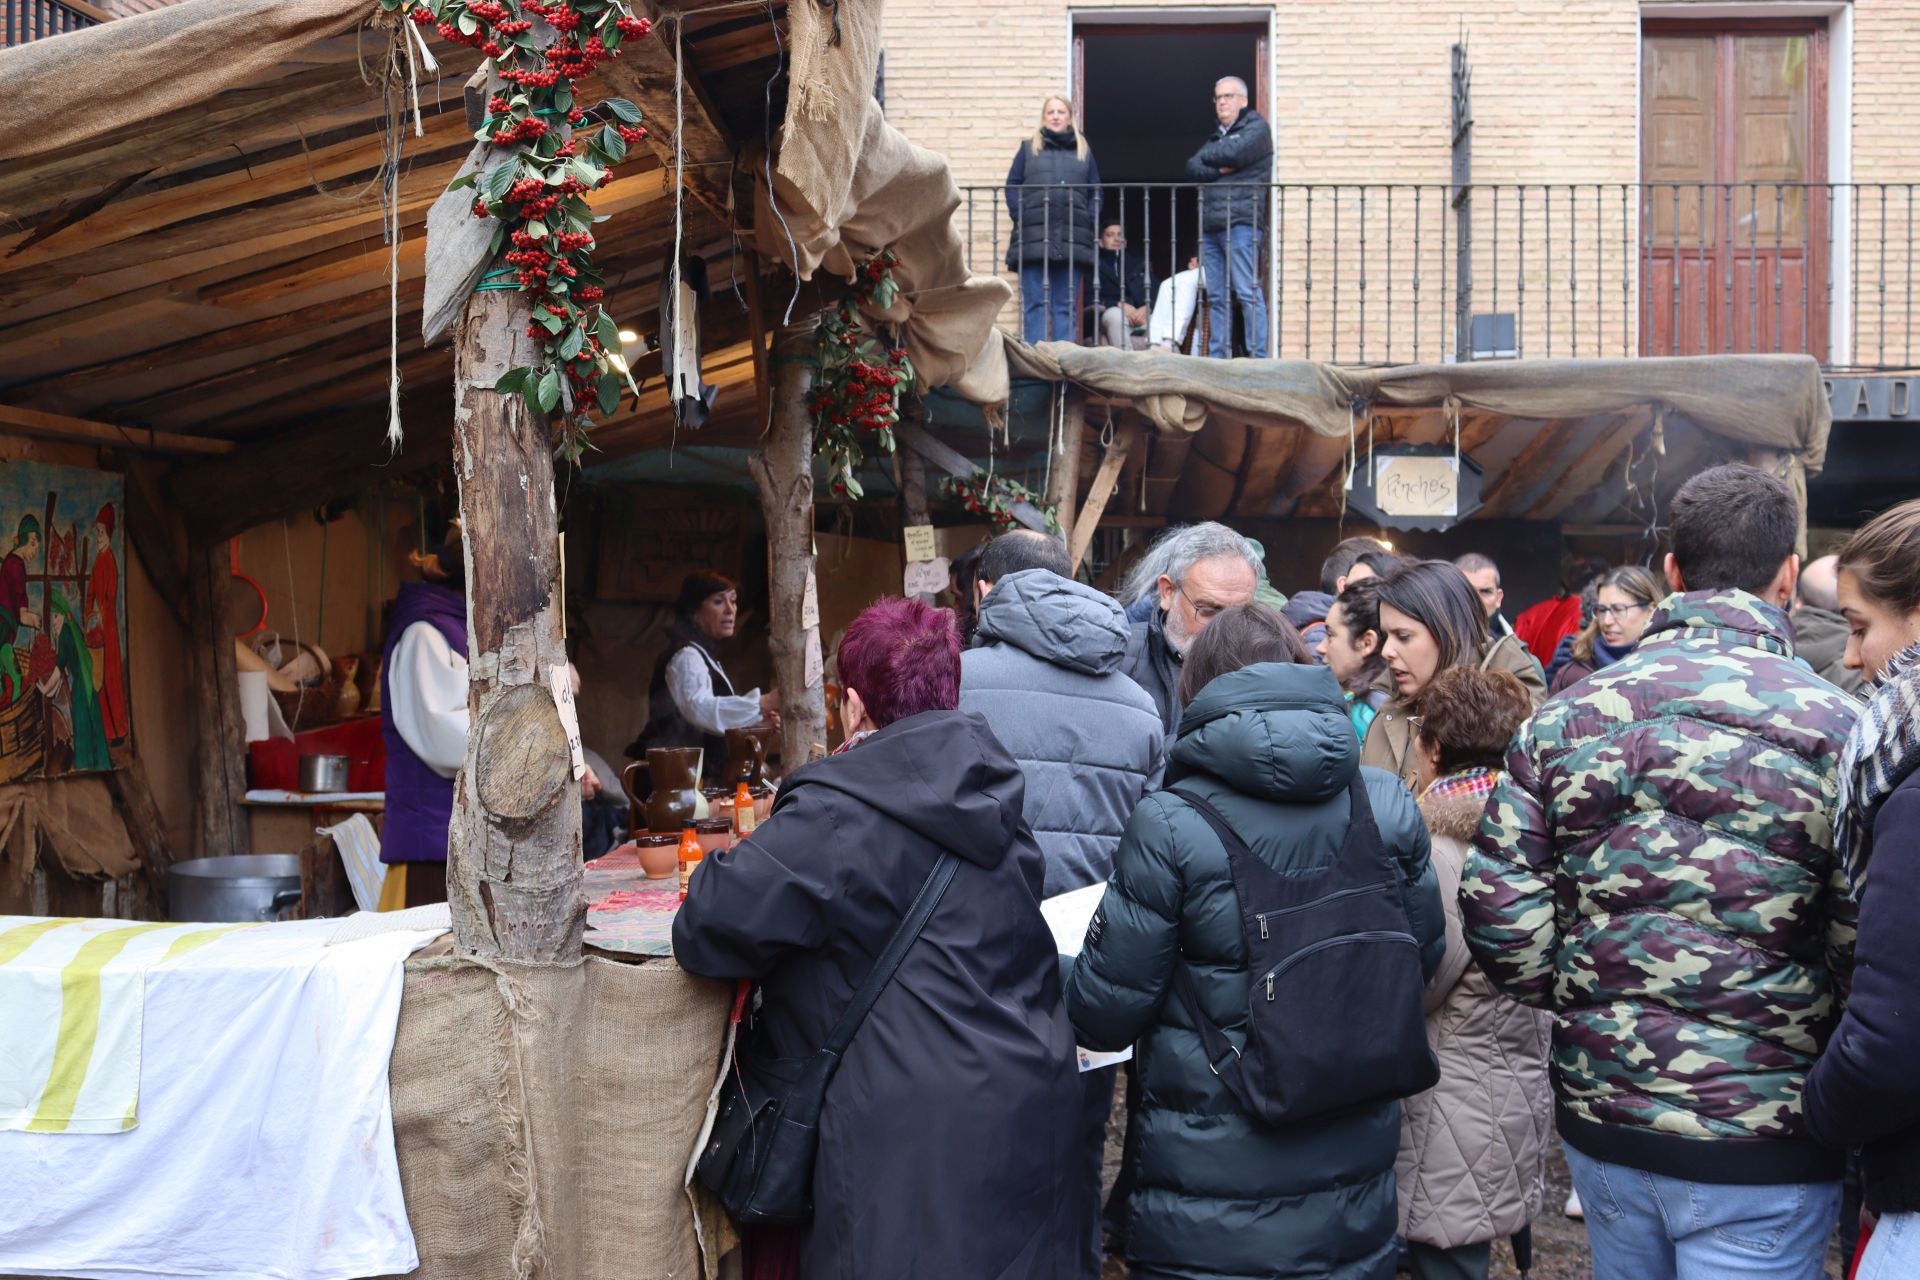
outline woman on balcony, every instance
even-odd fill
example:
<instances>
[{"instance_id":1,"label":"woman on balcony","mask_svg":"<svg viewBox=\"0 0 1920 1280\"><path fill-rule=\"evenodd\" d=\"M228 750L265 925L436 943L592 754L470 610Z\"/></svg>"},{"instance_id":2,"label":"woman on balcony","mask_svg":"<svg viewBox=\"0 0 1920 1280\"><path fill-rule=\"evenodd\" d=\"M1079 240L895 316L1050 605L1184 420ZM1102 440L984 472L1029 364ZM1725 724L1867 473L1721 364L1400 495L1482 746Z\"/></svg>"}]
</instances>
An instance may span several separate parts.
<instances>
[{"instance_id":1,"label":"woman on balcony","mask_svg":"<svg viewBox=\"0 0 1920 1280\"><path fill-rule=\"evenodd\" d=\"M1040 125L1030 139L1022 141L1010 167L1005 192L1013 229L1005 264L1019 275L1023 313L1023 335L1026 341L1078 341L1079 289L1094 266L1096 194L1100 181L1097 165L1085 139L1074 129L1072 104L1057 94L1043 101Z\"/></svg>"}]
</instances>

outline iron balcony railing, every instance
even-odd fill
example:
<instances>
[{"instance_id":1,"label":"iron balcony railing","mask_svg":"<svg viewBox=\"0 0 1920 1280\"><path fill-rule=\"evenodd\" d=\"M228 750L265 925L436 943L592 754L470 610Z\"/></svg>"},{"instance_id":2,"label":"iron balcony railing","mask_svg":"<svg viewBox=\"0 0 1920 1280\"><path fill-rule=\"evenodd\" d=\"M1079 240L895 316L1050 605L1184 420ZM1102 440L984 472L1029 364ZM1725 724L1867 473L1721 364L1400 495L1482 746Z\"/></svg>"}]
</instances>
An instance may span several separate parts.
<instances>
[{"instance_id":1,"label":"iron balcony railing","mask_svg":"<svg viewBox=\"0 0 1920 1280\"><path fill-rule=\"evenodd\" d=\"M33 40L83 29L111 20L111 15L80 0L0 0L0 47L21 45Z\"/></svg>"},{"instance_id":2,"label":"iron balcony railing","mask_svg":"<svg viewBox=\"0 0 1920 1280\"><path fill-rule=\"evenodd\" d=\"M1134 184L1016 189L1025 209L1016 221L1004 186L968 186L955 220L975 272L1003 274L1017 291L1003 322L1011 332L1051 338L1045 317L1071 312L1069 341L1102 342L1102 315L1113 302L1095 270L1056 262L1064 251L1089 261L1099 228L1121 226L1125 245L1111 261L1132 304L1126 342L1177 346L1204 354L1224 312L1236 351L1246 353L1259 319L1231 306L1236 271L1228 254L1219 269L1227 302L1192 307L1193 283L1210 296L1208 273L1184 274L1202 249L1202 199L1215 202L1215 241L1251 234L1253 272L1270 355L1351 365L1528 357L1559 358L1785 352L1813 354L1831 369L1915 368L1915 195L1920 183L1745 183L1363 184Z\"/></svg>"}]
</instances>

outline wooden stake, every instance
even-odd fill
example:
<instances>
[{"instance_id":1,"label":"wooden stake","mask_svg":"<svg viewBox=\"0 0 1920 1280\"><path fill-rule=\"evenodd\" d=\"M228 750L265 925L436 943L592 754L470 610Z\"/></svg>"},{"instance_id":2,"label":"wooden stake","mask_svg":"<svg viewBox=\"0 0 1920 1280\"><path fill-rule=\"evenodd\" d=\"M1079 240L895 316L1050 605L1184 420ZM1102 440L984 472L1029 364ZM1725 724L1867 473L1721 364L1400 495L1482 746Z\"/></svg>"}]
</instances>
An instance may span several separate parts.
<instances>
[{"instance_id":1,"label":"wooden stake","mask_svg":"<svg viewBox=\"0 0 1920 1280\"><path fill-rule=\"evenodd\" d=\"M1085 427L1085 402L1083 392L1062 386L1056 389L1056 394L1065 397L1065 404L1059 411L1064 415L1057 438L1053 442L1046 501L1054 510L1061 537L1071 545L1075 526L1082 439Z\"/></svg>"},{"instance_id":2,"label":"wooden stake","mask_svg":"<svg viewBox=\"0 0 1920 1280\"><path fill-rule=\"evenodd\" d=\"M759 491L769 543L772 626L769 642L780 700L782 758L787 771L807 762L813 747L827 742L823 680L808 687L805 677L809 633L801 624L807 576L813 571L814 497L812 473L813 420L806 405L812 382L813 326L810 319L778 330L773 345L772 424L761 451L749 457L749 466Z\"/></svg>"},{"instance_id":3,"label":"wooden stake","mask_svg":"<svg viewBox=\"0 0 1920 1280\"><path fill-rule=\"evenodd\" d=\"M469 732L465 762L456 779L446 882L457 946L468 953L532 963L573 964L580 959L585 909L581 893L581 812L568 737L549 681L566 678L551 432L544 415L536 419L520 396L495 392L497 379L510 369L539 363L540 345L526 334L530 306L518 291L487 291L471 295L455 349L454 452L464 530L469 626Z\"/></svg>"},{"instance_id":4,"label":"wooden stake","mask_svg":"<svg viewBox=\"0 0 1920 1280\"><path fill-rule=\"evenodd\" d=\"M1137 422L1128 420L1119 427L1112 442L1107 445L1083 507L1075 516L1069 554L1073 571L1078 571L1114 492L1128 457L1142 430Z\"/></svg>"},{"instance_id":5,"label":"wooden stake","mask_svg":"<svg viewBox=\"0 0 1920 1280\"><path fill-rule=\"evenodd\" d=\"M931 521L926 485L926 461L916 452L906 449L897 449L894 455L894 468L896 483L900 493L902 527L930 525ZM923 428L926 417L924 401L919 396L907 396L901 403L901 421ZM935 596L923 593L917 597L924 603L933 605Z\"/></svg>"},{"instance_id":6,"label":"wooden stake","mask_svg":"<svg viewBox=\"0 0 1920 1280\"><path fill-rule=\"evenodd\" d=\"M198 795L200 853L204 856L240 855L251 852L248 822L241 804L246 789L244 728L240 709L234 641L219 608L230 573L229 549L225 542L191 548L189 555L189 642L193 658L195 725L194 769Z\"/></svg>"}]
</instances>

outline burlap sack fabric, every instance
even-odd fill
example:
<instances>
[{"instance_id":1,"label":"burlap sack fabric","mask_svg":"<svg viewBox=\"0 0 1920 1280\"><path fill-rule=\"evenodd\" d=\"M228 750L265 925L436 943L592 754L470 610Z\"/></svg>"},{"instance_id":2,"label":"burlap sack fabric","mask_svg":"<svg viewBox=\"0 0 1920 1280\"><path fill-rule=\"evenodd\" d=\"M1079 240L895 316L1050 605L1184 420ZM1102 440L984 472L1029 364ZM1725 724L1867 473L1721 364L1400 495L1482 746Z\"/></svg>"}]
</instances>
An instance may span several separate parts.
<instances>
[{"instance_id":1,"label":"burlap sack fabric","mask_svg":"<svg viewBox=\"0 0 1920 1280\"><path fill-rule=\"evenodd\" d=\"M421 1258L418 1280L680 1280L709 1275L732 1240L715 1238L725 1223L710 1214L697 1232L695 1203L684 1184L689 1157L699 1137L724 1038L731 990L663 961L634 966L591 956L572 968L489 967L450 956L410 962L391 1067L395 1136L408 1212Z\"/></svg>"}]
</instances>

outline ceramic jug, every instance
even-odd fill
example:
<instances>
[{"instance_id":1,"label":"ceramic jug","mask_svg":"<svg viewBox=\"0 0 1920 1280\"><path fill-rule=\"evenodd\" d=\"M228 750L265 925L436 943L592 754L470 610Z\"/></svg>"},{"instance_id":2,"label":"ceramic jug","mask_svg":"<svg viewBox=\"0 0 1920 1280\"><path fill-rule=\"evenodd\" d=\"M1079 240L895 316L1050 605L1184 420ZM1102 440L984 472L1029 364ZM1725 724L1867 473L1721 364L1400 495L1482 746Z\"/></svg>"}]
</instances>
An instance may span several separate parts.
<instances>
[{"instance_id":1,"label":"ceramic jug","mask_svg":"<svg viewBox=\"0 0 1920 1280\"><path fill-rule=\"evenodd\" d=\"M699 782L704 751L701 747L683 748L649 748L646 761L636 761L623 771L622 780L629 798L632 824L637 831L641 816L639 797L651 791L644 803L644 817L648 831L676 834L694 821L702 808Z\"/></svg>"},{"instance_id":2,"label":"ceramic jug","mask_svg":"<svg viewBox=\"0 0 1920 1280\"><path fill-rule=\"evenodd\" d=\"M766 729L730 729L724 734L729 757L723 780L730 787L742 781L755 788L763 786L765 782Z\"/></svg>"}]
</instances>

